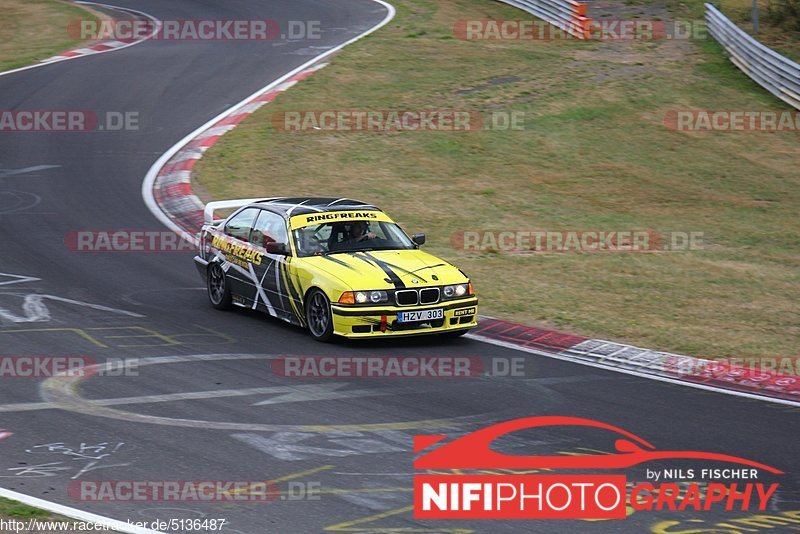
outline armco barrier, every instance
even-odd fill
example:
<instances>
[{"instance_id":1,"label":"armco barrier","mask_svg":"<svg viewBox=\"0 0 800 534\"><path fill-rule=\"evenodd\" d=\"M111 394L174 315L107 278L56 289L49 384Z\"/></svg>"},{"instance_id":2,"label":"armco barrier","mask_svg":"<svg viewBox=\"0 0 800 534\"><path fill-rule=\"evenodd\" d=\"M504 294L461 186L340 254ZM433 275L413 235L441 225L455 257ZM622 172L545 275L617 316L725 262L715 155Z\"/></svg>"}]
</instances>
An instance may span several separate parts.
<instances>
[{"instance_id":1,"label":"armco barrier","mask_svg":"<svg viewBox=\"0 0 800 534\"><path fill-rule=\"evenodd\" d=\"M498 0L528 12L560 28L570 34L581 39L587 39L590 33L590 20L586 16L586 3L570 0Z\"/></svg>"},{"instance_id":2,"label":"armco barrier","mask_svg":"<svg viewBox=\"0 0 800 534\"><path fill-rule=\"evenodd\" d=\"M760 85L777 97L795 108L800 110L800 65L770 49L747 34L727 18L711 4L705 3L705 16L710 34L724 47L734 64Z\"/></svg>"}]
</instances>

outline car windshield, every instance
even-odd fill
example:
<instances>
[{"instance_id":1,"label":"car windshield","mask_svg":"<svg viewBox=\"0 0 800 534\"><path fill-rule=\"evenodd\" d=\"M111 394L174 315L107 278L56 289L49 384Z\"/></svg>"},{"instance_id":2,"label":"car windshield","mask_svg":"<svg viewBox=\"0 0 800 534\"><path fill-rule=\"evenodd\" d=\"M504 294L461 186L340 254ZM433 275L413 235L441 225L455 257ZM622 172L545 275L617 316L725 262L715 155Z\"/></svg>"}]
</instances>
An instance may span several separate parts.
<instances>
[{"instance_id":1,"label":"car windshield","mask_svg":"<svg viewBox=\"0 0 800 534\"><path fill-rule=\"evenodd\" d=\"M403 250L416 248L411 240L396 224L384 221L357 220L353 221L325 223L316 225L311 225L294 230L293 234L298 255L302 257L308 256L373 250Z\"/></svg>"}]
</instances>

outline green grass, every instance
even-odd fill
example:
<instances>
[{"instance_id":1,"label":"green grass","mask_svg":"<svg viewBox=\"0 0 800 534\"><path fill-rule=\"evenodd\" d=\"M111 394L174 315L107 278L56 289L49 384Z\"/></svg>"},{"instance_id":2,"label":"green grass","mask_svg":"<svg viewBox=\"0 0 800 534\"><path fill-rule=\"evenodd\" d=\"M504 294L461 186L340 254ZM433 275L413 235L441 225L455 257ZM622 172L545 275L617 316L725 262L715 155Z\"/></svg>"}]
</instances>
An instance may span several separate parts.
<instances>
[{"instance_id":1,"label":"green grass","mask_svg":"<svg viewBox=\"0 0 800 534\"><path fill-rule=\"evenodd\" d=\"M42 522L49 522L70 523L74 525L75 521L69 518L53 514L44 510L26 505L19 502L4 498L0 498L0 519L5 520L14 520L24 522L31 520L37 520L40 526L44 526ZM23 529L19 534L39 534L44 531L40 529L35 529L31 530ZM116 531L108 530L107 532L118 532Z\"/></svg>"},{"instance_id":2,"label":"green grass","mask_svg":"<svg viewBox=\"0 0 800 534\"><path fill-rule=\"evenodd\" d=\"M82 43L82 41L69 37L68 26L71 20L98 20L95 16L84 9L60 0L3 0L0 10L0 71L9 70L37 62Z\"/></svg>"},{"instance_id":3,"label":"green grass","mask_svg":"<svg viewBox=\"0 0 800 534\"><path fill-rule=\"evenodd\" d=\"M36 508L11 500L4 498L0 498L0 517L14 518L18 519L37 518L49 518L52 514L44 510Z\"/></svg>"},{"instance_id":4,"label":"green grass","mask_svg":"<svg viewBox=\"0 0 800 534\"><path fill-rule=\"evenodd\" d=\"M440 38L451 33L455 20L473 18L520 19L526 14L490 0L397 0L398 15L387 27L340 52L332 64L260 110L211 149L196 168L196 180L216 198L312 194L360 198L383 207L410 232L428 233L426 249L459 265L474 279L484 314L699 356L796 355L800 340L800 172L800 136L796 133L685 133L668 130L663 123L666 111L685 109L787 109L728 62L713 41L660 41L655 43L466 41ZM703 232L709 248L701 251L640 254L475 254L453 249L449 239L456 230L619 229ZM271 126L272 113L291 110L358 109L441 109L525 112L524 131L377 133L281 132ZM490 85L489 80L517 75L517 82Z\"/></svg>"}]
</instances>

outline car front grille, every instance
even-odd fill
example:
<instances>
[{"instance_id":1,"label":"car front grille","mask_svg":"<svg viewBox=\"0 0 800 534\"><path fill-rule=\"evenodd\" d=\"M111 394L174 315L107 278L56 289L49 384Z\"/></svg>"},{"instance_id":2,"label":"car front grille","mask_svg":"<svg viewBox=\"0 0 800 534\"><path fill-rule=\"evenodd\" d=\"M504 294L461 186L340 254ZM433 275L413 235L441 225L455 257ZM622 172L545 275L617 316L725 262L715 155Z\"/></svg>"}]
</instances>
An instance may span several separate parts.
<instances>
[{"instance_id":1,"label":"car front grille","mask_svg":"<svg viewBox=\"0 0 800 534\"><path fill-rule=\"evenodd\" d=\"M439 288L425 288L420 290L420 296L419 300L420 304L433 304L439 301L440 292Z\"/></svg>"},{"instance_id":2,"label":"car front grille","mask_svg":"<svg viewBox=\"0 0 800 534\"><path fill-rule=\"evenodd\" d=\"M396 302L398 306L407 306L416 305L418 302L418 295L417 290L397 290L395 293Z\"/></svg>"},{"instance_id":3,"label":"car front grille","mask_svg":"<svg viewBox=\"0 0 800 534\"><path fill-rule=\"evenodd\" d=\"M395 293L395 300L398 306L405 306L434 304L440 301L440 290L437 286L432 288L424 288L419 290L413 289L409 289L397 290Z\"/></svg>"}]
</instances>

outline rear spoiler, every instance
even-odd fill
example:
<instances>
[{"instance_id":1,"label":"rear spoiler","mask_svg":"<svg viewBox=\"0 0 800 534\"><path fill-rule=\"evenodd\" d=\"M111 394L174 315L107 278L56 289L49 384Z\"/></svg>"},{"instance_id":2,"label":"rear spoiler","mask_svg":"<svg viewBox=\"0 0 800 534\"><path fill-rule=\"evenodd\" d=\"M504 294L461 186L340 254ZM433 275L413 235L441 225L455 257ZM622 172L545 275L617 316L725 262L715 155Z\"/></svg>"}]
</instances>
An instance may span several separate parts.
<instances>
[{"instance_id":1,"label":"rear spoiler","mask_svg":"<svg viewBox=\"0 0 800 534\"><path fill-rule=\"evenodd\" d=\"M218 201L210 202L205 206L204 213L204 224L211 224L215 223L214 214L216 210L239 208L254 203L271 199L257 198L253 198L251 199L241 199Z\"/></svg>"}]
</instances>

